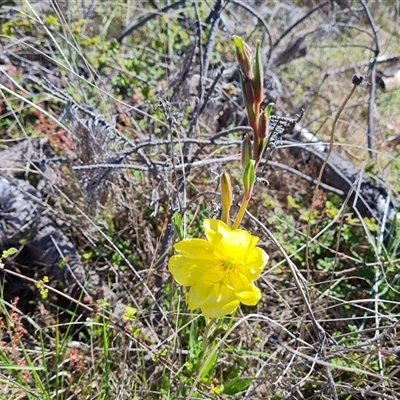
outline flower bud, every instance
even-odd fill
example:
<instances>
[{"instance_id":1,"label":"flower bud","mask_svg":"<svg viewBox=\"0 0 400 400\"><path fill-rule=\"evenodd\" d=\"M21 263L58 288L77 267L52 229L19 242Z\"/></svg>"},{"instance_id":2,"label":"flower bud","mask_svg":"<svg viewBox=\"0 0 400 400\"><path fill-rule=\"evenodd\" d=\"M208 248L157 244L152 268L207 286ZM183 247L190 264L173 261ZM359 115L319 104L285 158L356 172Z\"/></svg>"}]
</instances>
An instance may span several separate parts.
<instances>
[{"instance_id":1,"label":"flower bud","mask_svg":"<svg viewBox=\"0 0 400 400\"><path fill-rule=\"evenodd\" d=\"M269 136L269 120L274 103L270 103L265 110L265 111L260 114L259 119L257 134L259 140L258 153L256 156L257 159L260 159L264 150L266 146L269 141L268 134Z\"/></svg>"},{"instance_id":2,"label":"flower bud","mask_svg":"<svg viewBox=\"0 0 400 400\"><path fill-rule=\"evenodd\" d=\"M232 187L230 177L226 171L225 168L222 172L221 177L221 205L226 207L230 207L232 204Z\"/></svg>"},{"instance_id":3,"label":"flower bud","mask_svg":"<svg viewBox=\"0 0 400 400\"><path fill-rule=\"evenodd\" d=\"M242 92L245 106L250 126L255 126L256 124L256 120L254 108L254 94L252 84L252 82L244 76L243 75L241 76Z\"/></svg>"},{"instance_id":4,"label":"flower bud","mask_svg":"<svg viewBox=\"0 0 400 400\"><path fill-rule=\"evenodd\" d=\"M262 140L267 136L268 126L268 120L265 112L262 112L259 116L258 130L257 133L258 138Z\"/></svg>"},{"instance_id":5,"label":"flower bud","mask_svg":"<svg viewBox=\"0 0 400 400\"><path fill-rule=\"evenodd\" d=\"M246 169L246 168L252 157L251 158L252 152L252 148L251 141L249 136L250 135L246 133L241 145L241 164L244 169Z\"/></svg>"},{"instance_id":6,"label":"flower bud","mask_svg":"<svg viewBox=\"0 0 400 400\"><path fill-rule=\"evenodd\" d=\"M223 170L221 176L221 220L230 226L230 219L229 215L230 211L230 208L232 204L232 189L230 177L226 170Z\"/></svg>"},{"instance_id":7,"label":"flower bud","mask_svg":"<svg viewBox=\"0 0 400 400\"><path fill-rule=\"evenodd\" d=\"M244 196L246 200L250 199L252 191L253 186L255 182L256 177L255 174L255 162L254 160L250 160L244 172L243 176Z\"/></svg>"},{"instance_id":8,"label":"flower bud","mask_svg":"<svg viewBox=\"0 0 400 400\"><path fill-rule=\"evenodd\" d=\"M235 35L233 37L236 49L237 59L244 74L246 78L252 80L254 76L253 77L252 58L252 51L250 47L239 37Z\"/></svg>"}]
</instances>

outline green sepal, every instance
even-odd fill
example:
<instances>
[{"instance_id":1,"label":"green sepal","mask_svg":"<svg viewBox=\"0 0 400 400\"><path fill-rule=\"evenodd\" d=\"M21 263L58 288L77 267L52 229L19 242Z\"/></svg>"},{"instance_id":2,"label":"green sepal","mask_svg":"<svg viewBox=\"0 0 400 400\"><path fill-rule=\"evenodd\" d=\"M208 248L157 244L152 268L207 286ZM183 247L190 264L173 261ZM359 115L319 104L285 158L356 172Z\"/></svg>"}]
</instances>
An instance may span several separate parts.
<instances>
[{"instance_id":1,"label":"green sepal","mask_svg":"<svg viewBox=\"0 0 400 400\"><path fill-rule=\"evenodd\" d=\"M261 51L260 49L261 45L261 41L257 41L256 53L255 60L254 74L253 87L255 99L259 105L263 100L263 69L261 59Z\"/></svg>"}]
</instances>

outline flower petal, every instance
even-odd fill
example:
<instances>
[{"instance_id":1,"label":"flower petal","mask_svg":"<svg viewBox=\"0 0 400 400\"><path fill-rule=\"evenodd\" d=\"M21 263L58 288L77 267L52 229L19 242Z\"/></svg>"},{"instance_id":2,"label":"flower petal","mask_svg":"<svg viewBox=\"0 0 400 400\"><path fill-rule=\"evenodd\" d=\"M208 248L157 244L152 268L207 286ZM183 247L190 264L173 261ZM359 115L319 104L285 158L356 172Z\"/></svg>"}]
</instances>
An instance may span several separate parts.
<instances>
[{"instance_id":1,"label":"flower petal","mask_svg":"<svg viewBox=\"0 0 400 400\"><path fill-rule=\"evenodd\" d=\"M246 305L256 305L261 298L261 292L245 275L240 273L237 271L232 271L226 279L225 283L231 287L234 287L235 295L239 301Z\"/></svg>"},{"instance_id":2,"label":"flower petal","mask_svg":"<svg viewBox=\"0 0 400 400\"><path fill-rule=\"evenodd\" d=\"M201 264L194 262L186 257L180 255L176 255L171 257L168 263L168 267L175 281L184 286L189 286L194 285L201 275Z\"/></svg>"},{"instance_id":3,"label":"flower petal","mask_svg":"<svg viewBox=\"0 0 400 400\"><path fill-rule=\"evenodd\" d=\"M219 257L221 257L217 252L217 250L213 244L203 239L186 239L174 245L174 247L178 253L178 254L171 257L168 263L168 267L175 280L182 285L187 286L194 285L197 281L203 277L205 271L208 271L215 267L216 264L221 262Z\"/></svg>"},{"instance_id":4,"label":"flower petal","mask_svg":"<svg viewBox=\"0 0 400 400\"><path fill-rule=\"evenodd\" d=\"M204 229L207 239L212 243L219 248L221 253L226 255L226 257L232 259L234 263L244 263L250 251L251 252L255 247L260 238L252 235L245 230L237 229L232 231L225 223L219 220L211 219L206 219L204 222Z\"/></svg>"},{"instance_id":5,"label":"flower petal","mask_svg":"<svg viewBox=\"0 0 400 400\"><path fill-rule=\"evenodd\" d=\"M203 315L210 318L217 318L234 312L239 306L240 302L236 297L233 288L228 287L224 284L207 284L206 282L202 282L193 286L192 286L189 292L189 308L193 310L199 308L201 308Z\"/></svg>"},{"instance_id":6,"label":"flower petal","mask_svg":"<svg viewBox=\"0 0 400 400\"><path fill-rule=\"evenodd\" d=\"M269 259L269 257L263 249L256 247L249 252L245 261L243 264L237 264L236 267L238 271L246 276L250 281L254 281L258 279L263 271Z\"/></svg>"},{"instance_id":7,"label":"flower petal","mask_svg":"<svg viewBox=\"0 0 400 400\"><path fill-rule=\"evenodd\" d=\"M226 252L221 242L229 242L231 236L232 230L223 222L219 220L213 219L206 219L203 223L204 228L204 232L209 242L213 243L214 245L218 247L224 252Z\"/></svg>"},{"instance_id":8,"label":"flower petal","mask_svg":"<svg viewBox=\"0 0 400 400\"><path fill-rule=\"evenodd\" d=\"M219 258L224 257L218 251L219 249L212 243L206 240L202 239L184 239L174 245L174 249L178 252L176 253L192 258L200 259L209 260L214 256Z\"/></svg>"},{"instance_id":9,"label":"flower petal","mask_svg":"<svg viewBox=\"0 0 400 400\"><path fill-rule=\"evenodd\" d=\"M255 306L260 301L262 296L261 293L260 289L258 288L253 284L252 284L248 286L247 290L242 291L240 292L236 292L236 295L239 301L244 304L250 306Z\"/></svg>"}]
</instances>

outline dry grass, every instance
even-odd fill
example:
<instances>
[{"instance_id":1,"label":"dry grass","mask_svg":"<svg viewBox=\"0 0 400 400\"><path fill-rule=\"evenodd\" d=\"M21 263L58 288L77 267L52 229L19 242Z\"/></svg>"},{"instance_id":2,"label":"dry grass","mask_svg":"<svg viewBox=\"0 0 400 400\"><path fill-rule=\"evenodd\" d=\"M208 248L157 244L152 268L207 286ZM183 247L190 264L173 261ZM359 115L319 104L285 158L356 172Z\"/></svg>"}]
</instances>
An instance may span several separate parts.
<instances>
[{"instance_id":1,"label":"dry grass","mask_svg":"<svg viewBox=\"0 0 400 400\"><path fill-rule=\"evenodd\" d=\"M11 173L40 189L45 211L74 243L92 283L80 297L51 280L49 298L42 298L34 282L48 274L40 264L16 258L4 260L0 361L0 399L178 399L182 398L305 399L400 399L397 321L399 317L399 243L384 242L373 222L359 219L343 200L321 190L317 192L313 215L308 218L315 187L284 170L266 165L263 176L270 185L259 184L243 227L261 237L261 246L269 252L271 260L258 284L264 296L256 308L242 307L236 315L217 322L204 355L205 319L186 310L185 291L173 282L165 266L176 238L170 221L175 210L182 213L188 236L200 236L202 218L219 215L218 177L223 167L229 168L236 185L240 185L239 146L243 130L232 129L246 124L231 37L238 34L251 44L262 38L265 65L280 81L270 79L266 98L276 101L275 112L294 116L304 109L302 124L326 140L342 102L351 89L351 77L355 73L365 76L365 84L358 88L341 115L334 133L334 146L371 176L380 176L395 192L400 190L398 148L388 146L388 137L398 134L399 89L376 90L376 97L370 107L371 76L368 68L374 53L373 28L365 15L367 9L373 17L381 55L396 56L399 52L396 5L353 1L317 2L231 2L218 9L218 2L182 2L166 11L154 11L154 1L107 2L98 0L91 2L24 2L0 7L0 63L0 145L5 148L33 138L47 138L54 154L41 162L27 154L25 169ZM280 147L271 154L272 159L317 177L314 166L303 154L297 157ZM374 117L372 148L367 149L369 106ZM118 43L124 25L137 27ZM378 73L390 64L378 63Z\"/></svg>"}]
</instances>

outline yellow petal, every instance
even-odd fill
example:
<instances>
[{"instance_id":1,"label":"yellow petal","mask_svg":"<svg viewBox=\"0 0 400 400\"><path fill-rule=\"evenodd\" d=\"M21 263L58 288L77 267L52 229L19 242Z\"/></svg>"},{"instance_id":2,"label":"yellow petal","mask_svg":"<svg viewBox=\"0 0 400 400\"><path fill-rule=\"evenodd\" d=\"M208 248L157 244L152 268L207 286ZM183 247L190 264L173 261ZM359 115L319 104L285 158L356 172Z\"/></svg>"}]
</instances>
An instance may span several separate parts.
<instances>
[{"instance_id":1,"label":"yellow petal","mask_svg":"<svg viewBox=\"0 0 400 400\"><path fill-rule=\"evenodd\" d=\"M229 302L219 303L216 306L215 303L205 303L201 309L204 316L210 318L218 318L227 315L231 314L237 309L240 304L240 303L237 299L233 299Z\"/></svg>"},{"instance_id":2,"label":"yellow petal","mask_svg":"<svg viewBox=\"0 0 400 400\"><path fill-rule=\"evenodd\" d=\"M201 308L203 304L209 296L213 294L214 285L207 283L201 280L198 285L194 285L190 288L188 300L188 305L191 310L193 310Z\"/></svg>"},{"instance_id":3,"label":"yellow petal","mask_svg":"<svg viewBox=\"0 0 400 400\"><path fill-rule=\"evenodd\" d=\"M204 220L204 229L207 239L217 247L218 247L221 254L225 254L227 258L234 260L235 263L243 263L247 257L248 253L253 249L254 249L259 239L258 237L250 235L246 230L237 229L232 231L225 223L219 220L211 219Z\"/></svg>"},{"instance_id":4,"label":"yellow petal","mask_svg":"<svg viewBox=\"0 0 400 400\"><path fill-rule=\"evenodd\" d=\"M237 270L244 275L250 280L248 281L253 281L257 280L260 276L267 263L269 258L266 252L262 249L256 247L248 254L246 260L241 264L236 265Z\"/></svg>"},{"instance_id":5,"label":"yellow petal","mask_svg":"<svg viewBox=\"0 0 400 400\"><path fill-rule=\"evenodd\" d=\"M190 286L196 283L196 282L202 274L203 262L198 263L193 260L181 255L176 255L171 257L168 263L168 267L174 279L180 284L184 286Z\"/></svg>"},{"instance_id":6,"label":"yellow petal","mask_svg":"<svg viewBox=\"0 0 400 400\"><path fill-rule=\"evenodd\" d=\"M193 310L199 308L200 308L205 317L213 318L217 318L225 315L230 314L236 310L240 303L238 299L237 299L233 290L225 285L215 284L209 284L202 282L191 287L189 294L189 308Z\"/></svg>"},{"instance_id":7,"label":"yellow petal","mask_svg":"<svg viewBox=\"0 0 400 400\"><path fill-rule=\"evenodd\" d=\"M241 302L246 305L256 305L261 298L261 293L259 289L244 275L235 270L227 277L224 283L229 286L234 288L234 292L237 299Z\"/></svg>"},{"instance_id":8,"label":"yellow petal","mask_svg":"<svg viewBox=\"0 0 400 400\"><path fill-rule=\"evenodd\" d=\"M209 260L214 257L221 257L219 250L214 244L206 240L202 239L185 239L173 245L175 250L176 250L178 254L187 256L189 258L193 258L200 259Z\"/></svg>"},{"instance_id":9,"label":"yellow petal","mask_svg":"<svg viewBox=\"0 0 400 400\"><path fill-rule=\"evenodd\" d=\"M232 231L223 221L214 219L205 219L203 223L204 231L207 238L209 242L218 243L223 237L227 237Z\"/></svg>"},{"instance_id":10,"label":"yellow petal","mask_svg":"<svg viewBox=\"0 0 400 400\"><path fill-rule=\"evenodd\" d=\"M238 229L233 231L232 231L231 235L227 242L223 243L226 254L233 254L235 258L235 263L241 263L245 262L247 258L249 253L254 249L260 238L251 235L246 231Z\"/></svg>"},{"instance_id":11,"label":"yellow petal","mask_svg":"<svg viewBox=\"0 0 400 400\"><path fill-rule=\"evenodd\" d=\"M212 243L202 239L185 239L174 245L174 247L178 254L171 257L168 263L169 270L176 281L182 285L187 286L193 286L199 279L203 279L204 274L208 272L212 273L217 265L221 264L223 259L218 250Z\"/></svg>"},{"instance_id":12,"label":"yellow petal","mask_svg":"<svg viewBox=\"0 0 400 400\"><path fill-rule=\"evenodd\" d=\"M236 295L239 301L244 304L250 306L255 306L260 301L262 296L261 293L260 289L258 288L253 284L252 284L247 288L248 289L241 292L236 292Z\"/></svg>"}]
</instances>

